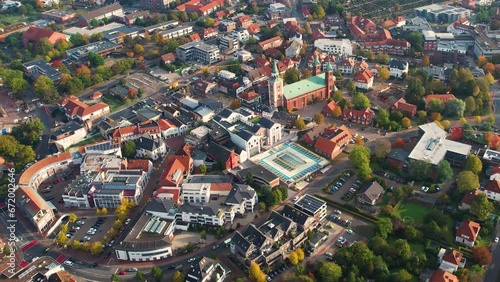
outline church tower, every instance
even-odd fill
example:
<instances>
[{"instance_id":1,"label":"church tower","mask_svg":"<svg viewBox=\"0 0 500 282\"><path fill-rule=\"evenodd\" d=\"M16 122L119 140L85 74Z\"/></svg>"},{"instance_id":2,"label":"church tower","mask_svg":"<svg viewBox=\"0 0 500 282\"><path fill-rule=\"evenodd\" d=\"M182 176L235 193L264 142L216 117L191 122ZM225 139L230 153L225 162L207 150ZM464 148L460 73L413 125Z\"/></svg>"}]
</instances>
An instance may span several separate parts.
<instances>
[{"instance_id":1,"label":"church tower","mask_svg":"<svg viewBox=\"0 0 500 282\"><path fill-rule=\"evenodd\" d=\"M284 105L283 88L283 81L279 75L279 73L276 60L274 60L273 65L271 77L268 80L268 84L269 102L270 106L275 107L283 107Z\"/></svg>"},{"instance_id":2,"label":"church tower","mask_svg":"<svg viewBox=\"0 0 500 282\"><path fill-rule=\"evenodd\" d=\"M331 64L331 61L329 60L326 67L325 77L326 95L325 99L327 99L333 96L333 92L336 91L335 85L336 81L336 77L333 74L333 68Z\"/></svg>"},{"instance_id":3,"label":"church tower","mask_svg":"<svg viewBox=\"0 0 500 282\"><path fill-rule=\"evenodd\" d=\"M320 63L318 55L316 54L314 59L313 68L313 75L316 76L320 74L321 72L321 63Z\"/></svg>"}]
</instances>

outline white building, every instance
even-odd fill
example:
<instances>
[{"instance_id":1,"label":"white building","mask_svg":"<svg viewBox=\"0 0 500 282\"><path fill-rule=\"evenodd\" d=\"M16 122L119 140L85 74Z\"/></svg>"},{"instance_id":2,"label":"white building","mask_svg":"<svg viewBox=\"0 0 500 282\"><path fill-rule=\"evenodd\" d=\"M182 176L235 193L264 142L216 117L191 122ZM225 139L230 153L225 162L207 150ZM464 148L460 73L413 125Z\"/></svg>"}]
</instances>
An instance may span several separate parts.
<instances>
[{"instance_id":1,"label":"white building","mask_svg":"<svg viewBox=\"0 0 500 282\"><path fill-rule=\"evenodd\" d=\"M94 203L96 207L115 208L121 204L121 201L124 197L138 205L143 195L143 191L149 180L149 176L146 172L139 170L110 170L101 172L93 179L93 183L96 187L93 197Z\"/></svg>"},{"instance_id":2,"label":"white building","mask_svg":"<svg viewBox=\"0 0 500 282\"><path fill-rule=\"evenodd\" d=\"M285 56L288 58L293 58L299 55L302 48L302 44L298 41L294 40L285 50Z\"/></svg>"},{"instance_id":3,"label":"white building","mask_svg":"<svg viewBox=\"0 0 500 282\"><path fill-rule=\"evenodd\" d=\"M352 56L353 54L352 42L348 39L318 39L314 42L314 46L325 52L332 53L336 55L348 56Z\"/></svg>"},{"instance_id":4,"label":"white building","mask_svg":"<svg viewBox=\"0 0 500 282\"><path fill-rule=\"evenodd\" d=\"M6 0L8 1L4 1L1 3L2 9L3 10L7 10L13 8L17 8L21 6L22 4L21 2L17 1L10 1Z\"/></svg>"},{"instance_id":5,"label":"white building","mask_svg":"<svg viewBox=\"0 0 500 282\"><path fill-rule=\"evenodd\" d=\"M147 158L153 160L157 160L162 157L167 153L167 149L165 143L162 139L158 138L154 138L147 133L135 140L136 148L136 158Z\"/></svg>"},{"instance_id":6,"label":"white building","mask_svg":"<svg viewBox=\"0 0 500 282\"><path fill-rule=\"evenodd\" d=\"M185 203L179 207L177 217L182 221L187 223L196 224L216 226L223 226L225 222L224 217L224 212L221 208L219 204L205 204L189 203Z\"/></svg>"},{"instance_id":7,"label":"white building","mask_svg":"<svg viewBox=\"0 0 500 282\"><path fill-rule=\"evenodd\" d=\"M227 197L225 204L233 207L234 214L235 213L243 215L247 212L253 212L256 206L258 200L257 195L254 189L247 185L236 184L232 188Z\"/></svg>"},{"instance_id":8,"label":"white building","mask_svg":"<svg viewBox=\"0 0 500 282\"><path fill-rule=\"evenodd\" d=\"M247 29L236 29L230 32L229 37L231 37L238 40L242 43L246 43L249 41L250 35Z\"/></svg>"},{"instance_id":9,"label":"white building","mask_svg":"<svg viewBox=\"0 0 500 282\"><path fill-rule=\"evenodd\" d=\"M202 203L204 204L210 202L210 197L211 189L210 191L211 183L182 183L182 193L181 197L184 203Z\"/></svg>"},{"instance_id":10,"label":"white building","mask_svg":"<svg viewBox=\"0 0 500 282\"><path fill-rule=\"evenodd\" d=\"M389 69L391 77L402 78L404 73L408 74L409 67L409 63L406 61L401 61L396 59L392 59L389 64Z\"/></svg>"},{"instance_id":11,"label":"white building","mask_svg":"<svg viewBox=\"0 0 500 282\"><path fill-rule=\"evenodd\" d=\"M278 3L274 3L269 5L268 10L269 13L285 13L287 10L286 6L284 4Z\"/></svg>"},{"instance_id":12,"label":"white building","mask_svg":"<svg viewBox=\"0 0 500 282\"><path fill-rule=\"evenodd\" d=\"M73 121L71 121L53 130L51 134L51 138L56 146L61 150L65 150L69 147L81 141L86 137L87 133L87 128L83 125Z\"/></svg>"},{"instance_id":13,"label":"white building","mask_svg":"<svg viewBox=\"0 0 500 282\"><path fill-rule=\"evenodd\" d=\"M187 274L186 282L210 282L208 281L217 282L224 282L230 273L230 270L225 267L219 262L215 260L205 257L204 256L201 260L193 265L192 266Z\"/></svg>"}]
</instances>

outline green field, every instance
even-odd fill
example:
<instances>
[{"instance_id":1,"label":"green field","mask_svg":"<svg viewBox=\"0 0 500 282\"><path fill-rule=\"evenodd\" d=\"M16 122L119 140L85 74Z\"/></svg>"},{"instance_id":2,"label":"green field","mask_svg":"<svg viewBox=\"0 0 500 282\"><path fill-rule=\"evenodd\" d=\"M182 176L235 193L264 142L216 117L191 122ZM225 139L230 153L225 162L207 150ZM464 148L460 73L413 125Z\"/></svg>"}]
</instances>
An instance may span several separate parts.
<instances>
[{"instance_id":1,"label":"green field","mask_svg":"<svg viewBox=\"0 0 500 282\"><path fill-rule=\"evenodd\" d=\"M413 218L414 222L418 224L423 223L424 218L428 213L430 209L427 207L414 203L408 202L404 202L406 203L403 203L398 211L403 221L405 217L409 217Z\"/></svg>"},{"instance_id":2,"label":"green field","mask_svg":"<svg viewBox=\"0 0 500 282\"><path fill-rule=\"evenodd\" d=\"M104 94L103 97L103 101L109 105L111 113L112 112L113 112L118 108L124 105L125 105L125 101L122 100L116 97L106 94Z\"/></svg>"}]
</instances>

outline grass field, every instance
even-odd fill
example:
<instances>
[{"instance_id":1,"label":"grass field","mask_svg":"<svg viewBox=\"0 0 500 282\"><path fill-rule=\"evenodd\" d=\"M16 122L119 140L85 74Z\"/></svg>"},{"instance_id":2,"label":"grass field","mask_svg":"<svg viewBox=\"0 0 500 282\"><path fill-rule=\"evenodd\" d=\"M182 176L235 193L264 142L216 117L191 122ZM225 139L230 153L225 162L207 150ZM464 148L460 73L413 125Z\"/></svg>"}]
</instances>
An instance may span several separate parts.
<instances>
[{"instance_id":1,"label":"grass field","mask_svg":"<svg viewBox=\"0 0 500 282\"><path fill-rule=\"evenodd\" d=\"M421 244L415 243L410 243L411 250L417 254L425 254L425 246Z\"/></svg>"},{"instance_id":2,"label":"grass field","mask_svg":"<svg viewBox=\"0 0 500 282\"><path fill-rule=\"evenodd\" d=\"M114 97L110 95L105 94L104 96L103 94L103 101L109 105L111 113L112 112L113 112L118 108L124 105L125 103L126 102L118 98Z\"/></svg>"},{"instance_id":3,"label":"grass field","mask_svg":"<svg viewBox=\"0 0 500 282\"><path fill-rule=\"evenodd\" d=\"M413 218L414 222L418 224L423 223L424 218L427 213L429 212L429 208L419 204L408 202L404 202L401 206L398 212L401 216L402 220L403 219L407 216Z\"/></svg>"}]
</instances>

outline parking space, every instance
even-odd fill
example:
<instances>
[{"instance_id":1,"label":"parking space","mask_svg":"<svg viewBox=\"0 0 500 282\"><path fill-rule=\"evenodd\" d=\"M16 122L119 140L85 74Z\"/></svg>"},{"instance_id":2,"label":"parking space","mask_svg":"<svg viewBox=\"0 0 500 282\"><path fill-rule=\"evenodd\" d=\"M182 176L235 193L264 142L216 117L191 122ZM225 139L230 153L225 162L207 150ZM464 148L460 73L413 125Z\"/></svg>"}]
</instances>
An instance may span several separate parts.
<instances>
[{"instance_id":1,"label":"parking space","mask_svg":"<svg viewBox=\"0 0 500 282\"><path fill-rule=\"evenodd\" d=\"M360 181L354 176L350 174L344 174L339 180L333 183L329 188L331 194L330 198L340 203L348 202L353 199L356 191L351 190L354 188L359 190ZM348 197L345 196L349 193Z\"/></svg>"},{"instance_id":2,"label":"parking space","mask_svg":"<svg viewBox=\"0 0 500 282\"><path fill-rule=\"evenodd\" d=\"M80 243L87 242L91 244L94 242L102 242L104 237L113 225L117 217L113 215L107 215L109 216L97 217L99 216L85 217L80 217L73 227L68 231L68 235L72 233L70 239L80 241Z\"/></svg>"},{"instance_id":3,"label":"parking space","mask_svg":"<svg viewBox=\"0 0 500 282\"><path fill-rule=\"evenodd\" d=\"M166 89L167 85L166 83L158 79L147 74L141 73L134 73L127 78L127 83L132 86L138 89L141 88L145 91L145 95L148 96L154 93L158 93L164 89Z\"/></svg>"}]
</instances>

